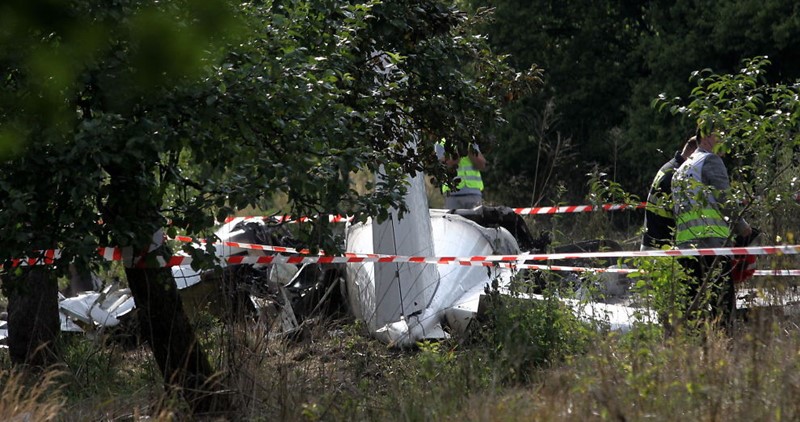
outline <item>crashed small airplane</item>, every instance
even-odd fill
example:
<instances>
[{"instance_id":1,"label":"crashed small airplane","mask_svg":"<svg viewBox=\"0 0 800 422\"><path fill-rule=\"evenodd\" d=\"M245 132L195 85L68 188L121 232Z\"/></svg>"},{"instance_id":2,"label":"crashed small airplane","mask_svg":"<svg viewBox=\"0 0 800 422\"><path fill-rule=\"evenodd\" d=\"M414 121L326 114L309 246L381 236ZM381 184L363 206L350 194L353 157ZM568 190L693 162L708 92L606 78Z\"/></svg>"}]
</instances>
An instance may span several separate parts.
<instances>
[{"instance_id":1,"label":"crashed small airplane","mask_svg":"<svg viewBox=\"0 0 800 422\"><path fill-rule=\"evenodd\" d=\"M360 263L347 265L347 298L354 315L365 322L375 337L392 345L409 346L423 339L440 339L463 332L478 312L480 302L488 287L494 283L502 294L508 292L515 271L511 268L500 266L424 265L413 263ZM409 210L401 219L395 209L388 220L380 223L369 221L347 227L346 250L350 252L408 256L432 256L465 257L495 255L521 255L520 245L545 249L548 238L533 239L521 218L508 208L479 207L473 210L443 210L429 209L422 179L419 175L411 181L406 203ZM622 304L577 301L564 299L579 317L604 323L612 330L629 330L636 321L656 321L649 311ZM627 280L624 275L608 274L604 279L608 294L626 294ZM544 299L535 295L527 295L531 300Z\"/></svg>"}]
</instances>

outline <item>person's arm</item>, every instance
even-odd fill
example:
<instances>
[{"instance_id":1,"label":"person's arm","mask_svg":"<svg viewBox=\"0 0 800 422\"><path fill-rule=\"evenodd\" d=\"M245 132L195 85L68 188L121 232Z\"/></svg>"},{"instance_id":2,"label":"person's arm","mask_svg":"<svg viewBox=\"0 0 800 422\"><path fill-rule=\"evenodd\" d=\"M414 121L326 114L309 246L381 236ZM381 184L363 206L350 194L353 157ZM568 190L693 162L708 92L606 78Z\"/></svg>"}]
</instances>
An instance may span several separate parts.
<instances>
[{"instance_id":1,"label":"person's arm","mask_svg":"<svg viewBox=\"0 0 800 422\"><path fill-rule=\"evenodd\" d=\"M469 157L473 165L476 170L482 171L486 169L486 160L484 156L479 152L472 152L469 153Z\"/></svg>"},{"instance_id":2,"label":"person's arm","mask_svg":"<svg viewBox=\"0 0 800 422\"><path fill-rule=\"evenodd\" d=\"M442 161L449 167L454 167L458 166L460 160L458 159L453 159L452 157L448 156Z\"/></svg>"},{"instance_id":3,"label":"person's arm","mask_svg":"<svg viewBox=\"0 0 800 422\"><path fill-rule=\"evenodd\" d=\"M730 183L728 173L723 161L718 155L710 154L705 160L703 164L702 175L703 183L712 187L723 194L730 188Z\"/></svg>"},{"instance_id":4,"label":"person's arm","mask_svg":"<svg viewBox=\"0 0 800 422\"><path fill-rule=\"evenodd\" d=\"M736 234L747 237L751 234L752 230L750 226L742 216L735 217L736 211L735 207L727 201L727 192L730 187L730 182L727 170L721 158L716 155L711 155L706 160L703 166L702 174L703 182L711 186L715 189L714 193L720 206L722 213L730 218L736 217L734 222L734 230Z\"/></svg>"},{"instance_id":5,"label":"person's arm","mask_svg":"<svg viewBox=\"0 0 800 422\"><path fill-rule=\"evenodd\" d=\"M439 160L443 163L449 167L456 167L459 162L459 158L454 158L448 154L447 154L443 145L438 142L435 146L435 151Z\"/></svg>"},{"instance_id":6,"label":"person's arm","mask_svg":"<svg viewBox=\"0 0 800 422\"><path fill-rule=\"evenodd\" d=\"M473 145L469 150L469 157L472 163L473 167L477 170L482 171L486 169L486 160L485 158L477 146L473 144Z\"/></svg>"}]
</instances>

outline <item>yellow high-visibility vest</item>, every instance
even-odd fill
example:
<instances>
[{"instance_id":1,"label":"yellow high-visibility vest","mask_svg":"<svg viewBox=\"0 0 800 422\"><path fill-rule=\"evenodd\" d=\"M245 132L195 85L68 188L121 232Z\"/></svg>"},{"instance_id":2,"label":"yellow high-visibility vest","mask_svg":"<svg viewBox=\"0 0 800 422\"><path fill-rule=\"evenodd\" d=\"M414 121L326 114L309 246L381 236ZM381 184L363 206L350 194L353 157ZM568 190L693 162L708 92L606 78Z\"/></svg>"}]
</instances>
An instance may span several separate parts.
<instances>
[{"instance_id":1,"label":"yellow high-visibility vest","mask_svg":"<svg viewBox=\"0 0 800 422\"><path fill-rule=\"evenodd\" d=\"M484 187L481 174L479 170L475 169L469 157L462 157L459 161L457 171L457 178L460 180L456 186L456 190L467 188L477 189L482 191ZM446 185L441 188L444 193L451 191Z\"/></svg>"},{"instance_id":2,"label":"yellow high-visibility vest","mask_svg":"<svg viewBox=\"0 0 800 422\"><path fill-rule=\"evenodd\" d=\"M713 153L702 151L697 151L676 172L673 182L673 194L676 225L675 241L679 244L711 238L730 239L731 235L730 226L719 209L720 205L711 187L704 185L701 180L702 167L705 160Z\"/></svg>"}]
</instances>

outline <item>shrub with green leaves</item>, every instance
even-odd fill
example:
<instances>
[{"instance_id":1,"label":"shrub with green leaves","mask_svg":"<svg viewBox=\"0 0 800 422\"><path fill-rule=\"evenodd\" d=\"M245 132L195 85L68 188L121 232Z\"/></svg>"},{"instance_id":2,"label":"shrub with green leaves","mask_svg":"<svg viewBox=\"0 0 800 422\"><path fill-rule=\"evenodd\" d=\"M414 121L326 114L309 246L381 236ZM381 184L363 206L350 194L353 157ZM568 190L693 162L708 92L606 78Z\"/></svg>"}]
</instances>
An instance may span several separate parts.
<instances>
[{"instance_id":1,"label":"shrub with green leaves","mask_svg":"<svg viewBox=\"0 0 800 422\"><path fill-rule=\"evenodd\" d=\"M560 298L559 290L555 284L548 284L541 296L513 295L502 294L495 288L489 291L485 298L486 312L479 320L481 324L478 337L488 349L489 356L500 379L511 382L528 382L536 369L550 366L586 350L597 330L578 319L573 312Z\"/></svg>"},{"instance_id":2,"label":"shrub with green leaves","mask_svg":"<svg viewBox=\"0 0 800 422\"><path fill-rule=\"evenodd\" d=\"M632 290L642 305L654 310L658 314L660 322L669 333L685 319L689 301L687 283L688 277L683 268L674 257L659 257L655 258L636 258L631 260L631 266L640 270L628 275L633 279Z\"/></svg>"}]
</instances>

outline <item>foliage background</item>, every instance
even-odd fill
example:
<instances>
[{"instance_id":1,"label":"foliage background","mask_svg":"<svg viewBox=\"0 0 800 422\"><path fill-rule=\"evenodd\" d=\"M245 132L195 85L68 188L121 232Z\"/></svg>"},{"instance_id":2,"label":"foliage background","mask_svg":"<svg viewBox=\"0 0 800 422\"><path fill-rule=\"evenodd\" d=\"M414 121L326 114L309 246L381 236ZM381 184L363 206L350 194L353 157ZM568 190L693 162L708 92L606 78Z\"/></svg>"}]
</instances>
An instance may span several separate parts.
<instances>
[{"instance_id":1,"label":"foliage background","mask_svg":"<svg viewBox=\"0 0 800 422\"><path fill-rule=\"evenodd\" d=\"M530 206L537 203L547 204L559 196L554 194L560 182L567 186L567 202L580 201L587 191L585 175L597 169L628 191L643 197L654 173L694 131L694 121L654 110L651 101L663 92L667 98L688 96L694 86L690 78L693 71L708 68L717 73L737 73L746 57L768 56L772 62L767 75L770 82L792 83L800 74L800 21L797 3L780 0L769 1L737 0L723 2L686 0L656 1L583 1L463 0L471 9L489 8L494 11L492 21L482 29L497 52L510 54L510 63L521 68L534 62L544 70L544 88L533 97L513 105L508 117L510 124L494 133L501 147L487 155L492 166L487 173L489 196L495 202L512 206ZM550 171L553 166L549 184L540 183Z\"/></svg>"}]
</instances>

